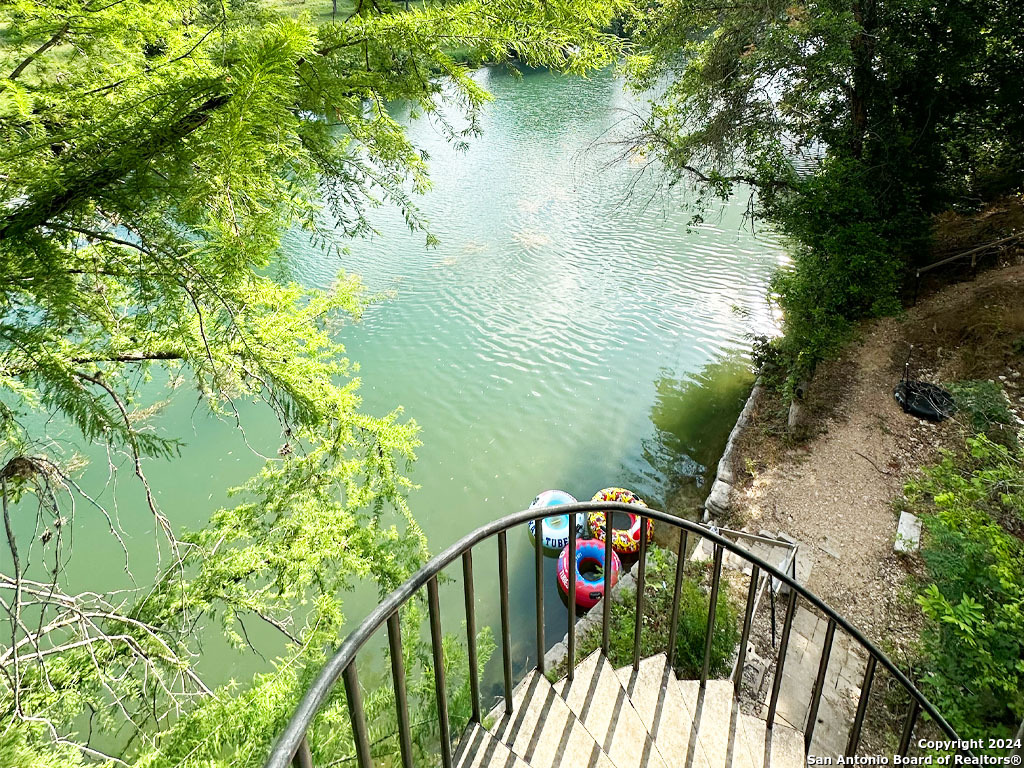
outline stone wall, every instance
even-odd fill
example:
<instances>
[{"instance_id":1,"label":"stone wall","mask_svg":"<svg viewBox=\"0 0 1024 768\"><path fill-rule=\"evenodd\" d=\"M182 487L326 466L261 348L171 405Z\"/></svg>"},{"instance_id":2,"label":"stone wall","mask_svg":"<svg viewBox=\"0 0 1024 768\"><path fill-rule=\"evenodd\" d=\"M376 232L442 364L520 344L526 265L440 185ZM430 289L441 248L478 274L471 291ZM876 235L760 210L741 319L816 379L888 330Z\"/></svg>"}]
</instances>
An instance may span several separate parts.
<instances>
[{"instance_id":1,"label":"stone wall","mask_svg":"<svg viewBox=\"0 0 1024 768\"><path fill-rule=\"evenodd\" d=\"M758 378L728 438L725 449L716 469L716 476L704 505L702 522L706 523L712 519L721 519L727 516L730 508L730 495L735 479L733 468L734 451L739 434L750 422L756 400L762 389L762 381Z\"/></svg>"}]
</instances>

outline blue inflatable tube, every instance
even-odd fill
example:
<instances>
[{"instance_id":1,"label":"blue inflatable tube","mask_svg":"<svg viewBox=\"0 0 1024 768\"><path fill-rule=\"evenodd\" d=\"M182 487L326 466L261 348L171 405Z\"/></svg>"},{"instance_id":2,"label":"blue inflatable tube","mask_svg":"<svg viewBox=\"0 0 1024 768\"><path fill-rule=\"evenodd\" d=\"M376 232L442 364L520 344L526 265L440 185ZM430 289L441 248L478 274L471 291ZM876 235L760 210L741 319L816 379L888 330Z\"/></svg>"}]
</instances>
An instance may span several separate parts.
<instances>
[{"instance_id":1,"label":"blue inflatable tube","mask_svg":"<svg viewBox=\"0 0 1024 768\"><path fill-rule=\"evenodd\" d=\"M569 516L565 514L548 517L541 521L541 539L543 547L548 550L559 551L569 544ZM529 509L544 508L574 503L578 500L566 492L558 490L547 490L538 495L530 505ZM582 514L577 514L577 534L582 537L586 524L586 516ZM527 524L531 538L536 536L536 521L531 521Z\"/></svg>"},{"instance_id":2,"label":"blue inflatable tube","mask_svg":"<svg viewBox=\"0 0 1024 768\"><path fill-rule=\"evenodd\" d=\"M604 576L594 573L599 567L602 571L606 568L605 559L605 544L592 538L578 542L575 563L569 564L569 550L567 545L562 551L557 562L557 577L559 585L563 592L568 594L569 579L574 579L576 583L576 604L583 608L592 608L604 595ZM612 587L616 583L622 569L621 562L613 550L609 577Z\"/></svg>"}]
</instances>

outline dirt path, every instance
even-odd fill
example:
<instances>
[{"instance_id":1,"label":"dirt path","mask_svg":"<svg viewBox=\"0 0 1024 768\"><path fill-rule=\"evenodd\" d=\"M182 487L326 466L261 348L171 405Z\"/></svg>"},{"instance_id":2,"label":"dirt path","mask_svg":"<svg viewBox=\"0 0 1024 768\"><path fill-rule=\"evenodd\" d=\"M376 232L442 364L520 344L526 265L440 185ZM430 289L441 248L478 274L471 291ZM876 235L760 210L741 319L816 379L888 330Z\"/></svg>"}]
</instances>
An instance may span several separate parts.
<instances>
[{"instance_id":1,"label":"dirt path","mask_svg":"<svg viewBox=\"0 0 1024 768\"><path fill-rule=\"evenodd\" d=\"M956 445L963 431L957 420L934 425L910 417L897 406L891 392L900 378L911 341L915 346L910 376L937 381L1005 377L1004 386L1019 417L1024 411L1021 371L1024 365L1015 346L1024 338L1024 264L986 273L973 282L952 285L909 310L903 318L873 321L842 358L820 371L807 398L811 425L821 433L797 447L788 447L776 433L782 415L778 398L767 394L757 404L752 421L736 448L734 472L747 480L736 485L731 502L737 521L751 528L785 532L802 542L800 556L813 564L807 585L874 639L893 651L916 635L903 586L916 560L893 554L897 517L892 504L917 468L935 458L939 447Z\"/></svg>"}]
</instances>

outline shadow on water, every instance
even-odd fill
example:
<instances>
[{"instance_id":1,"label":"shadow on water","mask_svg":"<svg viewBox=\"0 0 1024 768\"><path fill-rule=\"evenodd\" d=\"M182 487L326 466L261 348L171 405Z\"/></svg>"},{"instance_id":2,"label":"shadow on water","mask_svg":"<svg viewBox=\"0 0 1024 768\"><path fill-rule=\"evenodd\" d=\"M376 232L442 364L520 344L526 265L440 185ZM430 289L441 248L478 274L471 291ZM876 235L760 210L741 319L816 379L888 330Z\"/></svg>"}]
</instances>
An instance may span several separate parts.
<instances>
[{"instance_id":1,"label":"shadow on water","mask_svg":"<svg viewBox=\"0 0 1024 768\"><path fill-rule=\"evenodd\" d=\"M655 433L643 443L643 454L646 461L664 483L664 510L679 516L694 519L710 487L717 463L724 450L730 432L755 379L746 359L737 353L706 364L699 370L680 379L665 373L656 380L656 396L650 414Z\"/></svg>"}]
</instances>

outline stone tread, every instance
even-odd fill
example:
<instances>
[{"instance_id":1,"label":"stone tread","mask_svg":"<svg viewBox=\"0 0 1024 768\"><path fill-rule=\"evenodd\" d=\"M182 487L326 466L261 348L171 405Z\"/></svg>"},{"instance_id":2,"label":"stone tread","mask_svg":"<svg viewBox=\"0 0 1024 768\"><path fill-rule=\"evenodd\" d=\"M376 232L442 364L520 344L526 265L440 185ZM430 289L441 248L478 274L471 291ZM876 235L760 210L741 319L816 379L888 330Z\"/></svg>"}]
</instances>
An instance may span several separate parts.
<instances>
[{"instance_id":1,"label":"stone tread","mask_svg":"<svg viewBox=\"0 0 1024 768\"><path fill-rule=\"evenodd\" d=\"M553 685L534 669L513 691L513 713L505 715L501 703L491 714L495 722L489 733L477 724L470 724L461 741L455 762L456 768L801 768L805 765L804 734L777 721L770 731L763 719L741 712L730 680L709 680L702 690L698 681L676 679L663 653L641 661L638 671L629 666L616 671L598 651L577 665L572 683L565 679Z\"/></svg>"},{"instance_id":2,"label":"stone tread","mask_svg":"<svg viewBox=\"0 0 1024 768\"><path fill-rule=\"evenodd\" d=\"M763 720L741 712L734 698L732 683L726 680L709 680L702 695L698 681L679 681L669 669L665 653L642 660L636 673L631 667L618 670L617 674L629 694L633 706L640 714L654 738L656 746L672 768L801 768L804 764L802 733L777 723L773 730L769 760L765 763L766 725Z\"/></svg>"},{"instance_id":3,"label":"stone tread","mask_svg":"<svg viewBox=\"0 0 1024 768\"><path fill-rule=\"evenodd\" d=\"M616 673L630 697L633 704L670 768L711 768L711 763L693 727L693 714L675 677L670 671L665 653L641 661L638 671L627 666Z\"/></svg>"},{"instance_id":4,"label":"stone tread","mask_svg":"<svg viewBox=\"0 0 1024 768\"><path fill-rule=\"evenodd\" d=\"M454 759L454 768L529 768L528 764L523 761L479 724L475 723L470 723L460 742L459 748Z\"/></svg>"},{"instance_id":5,"label":"stone tread","mask_svg":"<svg viewBox=\"0 0 1024 768\"><path fill-rule=\"evenodd\" d=\"M572 682L566 679L555 685L555 689L584 726L597 741L617 768L668 768L649 735L646 725L632 705L611 664L598 650L577 665Z\"/></svg>"},{"instance_id":6,"label":"stone tread","mask_svg":"<svg viewBox=\"0 0 1024 768\"><path fill-rule=\"evenodd\" d=\"M513 695L513 713L502 716L491 729L492 735L533 768L615 768L614 764L544 676L533 670L516 688Z\"/></svg>"}]
</instances>

